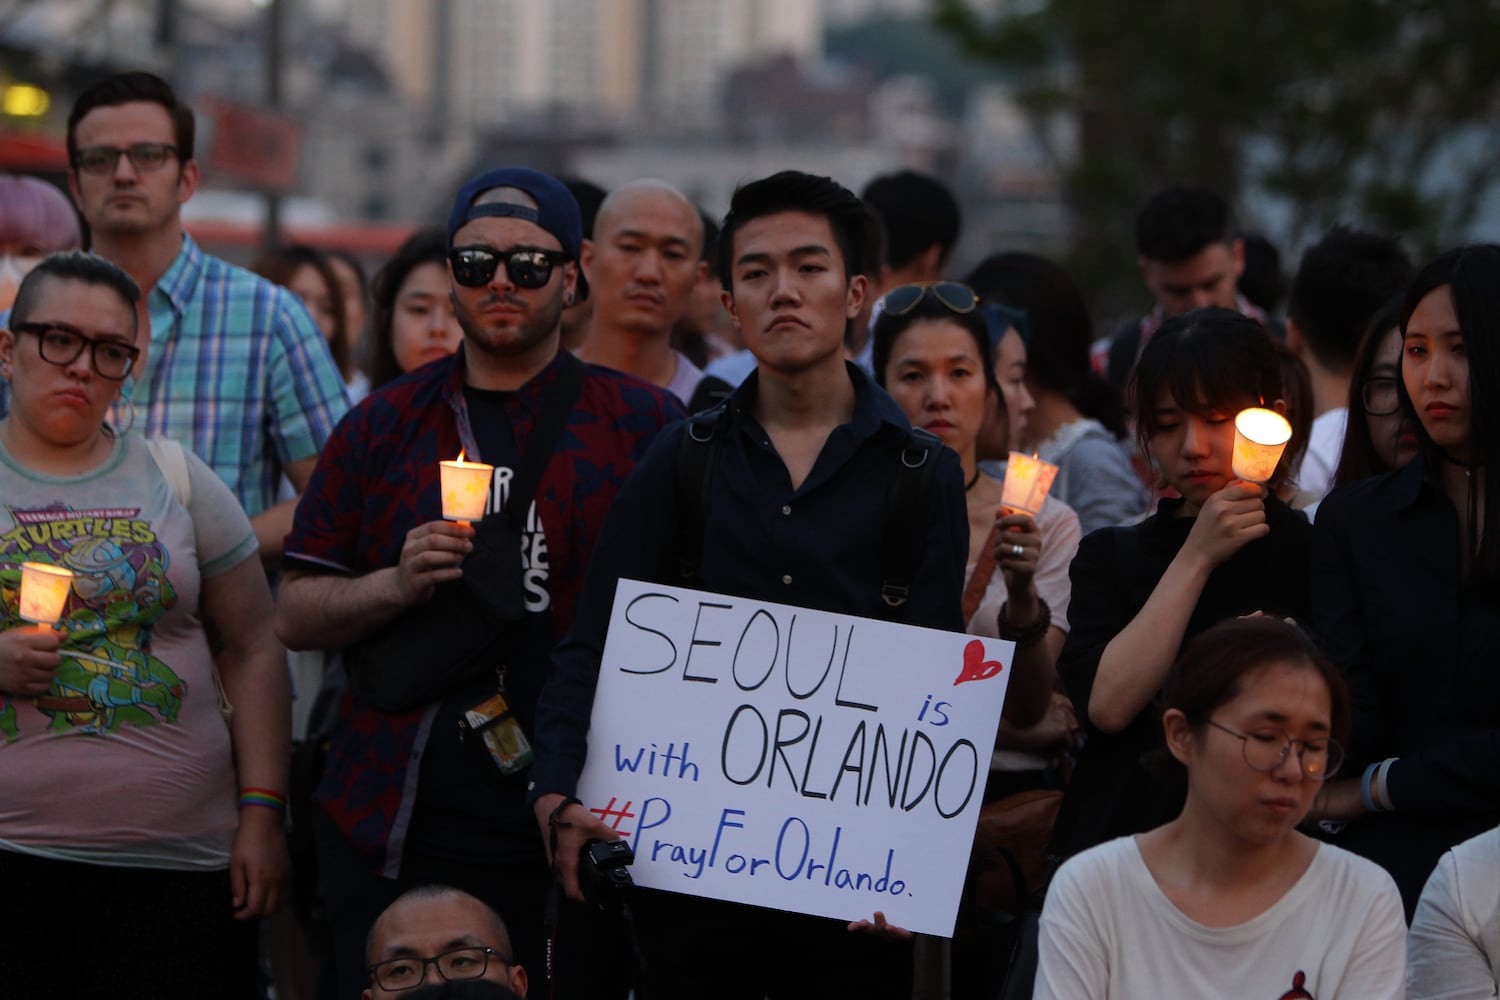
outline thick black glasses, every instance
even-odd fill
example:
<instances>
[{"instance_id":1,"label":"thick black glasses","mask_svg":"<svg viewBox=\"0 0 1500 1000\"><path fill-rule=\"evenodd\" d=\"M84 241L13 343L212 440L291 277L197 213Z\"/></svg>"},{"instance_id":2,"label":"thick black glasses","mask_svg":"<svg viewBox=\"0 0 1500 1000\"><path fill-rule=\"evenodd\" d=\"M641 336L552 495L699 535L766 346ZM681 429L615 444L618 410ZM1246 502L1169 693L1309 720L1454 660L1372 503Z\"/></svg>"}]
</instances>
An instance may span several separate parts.
<instances>
[{"instance_id":1,"label":"thick black glasses","mask_svg":"<svg viewBox=\"0 0 1500 1000\"><path fill-rule=\"evenodd\" d=\"M454 280L465 287L483 287L492 280L501 262L504 262L509 280L518 287L526 289L539 289L549 282L554 266L568 260L567 255L559 251L523 247L502 251L482 246L469 246L450 249L448 256Z\"/></svg>"},{"instance_id":2,"label":"thick black glasses","mask_svg":"<svg viewBox=\"0 0 1500 1000\"><path fill-rule=\"evenodd\" d=\"M1364 379L1360 384L1362 405L1367 415L1378 416L1392 415L1399 411L1400 403L1396 377L1377 376Z\"/></svg>"},{"instance_id":3,"label":"thick black glasses","mask_svg":"<svg viewBox=\"0 0 1500 1000\"><path fill-rule=\"evenodd\" d=\"M130 371L140 352L138 348L117 340L92 338L65 324L51 323L20 323L13 326L15 332L35 335L38 339L39 353L43 361L61 367L72 364L82 353L85 348L89 349L93 369L100 377L116 381L124 379Z\"/></svg>"},{"instance_id":4,"label":"thick black glasses","mask_svg":"<svg viewBox=\"0 0 1500 1000\"><path fill-rule=\"evenodd\" d=\"M1222 731L1241 740L1244 760L1249 767L1260 772L1272 772L1285 761L1293 749L1297 747L1300 769L1306 778L1316 781L1325 781L1337 771L1343 760L1343 748L1333 739L1294 740L1282 730L1274 728L1257 729L1248 734L1240 733L1210 719L1209 724Z\"/></svg>"},{"instance_id":5,"label":"thick black glasses","mask_svg":"<svg viewBox=\"0 0 1500 1000\"><path fill-rule=\"evenodd\" d=\"M467 947L453 950L431 957L403 957L389 960L367 966L371 977L383 990L400 991L415 987L423 981L428 965L435 965L444 980L453 981L477 979L484 975L491 957L506 965L512 964L512 959L495 949L487 947Z\"/></svg>"},{"instance_id":6,"label":"thick black glasses","mask_svg":"<svg viewBox=\"0 0 1500 1000\"><path fill-rule=\"evenodd\" d=\"M137 143L125 148L102 146L85 147L77 151L73 161L74 167L81 173L95 175L111 174L116 170L121 155L127 156L135 170L142 173L154 172L164 166L168 159L177 154L177 148L171 144L159 143Z\"/></svg>"},{"instance_id":7,"label":"thick black glasses","mask_svg":"<svg viewBox=\"0 0 1500 1000\"><path fill-rule=\"evenodd\" d=\"M978 305L978 298L970 287L961 283L941 282L901 285L887 293L883 300L883 311L894 316L903 316L909 313L930 296L951 312L958 315L964 315L973 311Z\"/></svg>"}]
</instances>

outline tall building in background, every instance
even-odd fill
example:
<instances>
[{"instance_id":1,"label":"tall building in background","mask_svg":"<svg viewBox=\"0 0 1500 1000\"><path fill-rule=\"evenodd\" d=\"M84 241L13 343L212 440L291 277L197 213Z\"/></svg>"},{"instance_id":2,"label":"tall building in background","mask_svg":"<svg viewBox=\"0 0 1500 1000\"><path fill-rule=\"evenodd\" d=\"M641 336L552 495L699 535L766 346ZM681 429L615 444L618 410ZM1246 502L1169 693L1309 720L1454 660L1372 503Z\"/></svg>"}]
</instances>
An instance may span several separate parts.
<instances>
[{"instance_id":1,"label":"tall building in background","mask_svg":"<svg viewBox=\"0 0 1500 1000\"><path fill-rule=\"evenodd\" d=\"M748 60L784 52L808 59L820 55L822 26L817 3L810 0L319 0L318 9L339 17L356 39L380 51L405 98L448 117L445 124L462 128L491 128L560 112L578 121L666 123L679 128L705 127L715 122L721 84L730 68Z\"/></svg>"}]
</instances>

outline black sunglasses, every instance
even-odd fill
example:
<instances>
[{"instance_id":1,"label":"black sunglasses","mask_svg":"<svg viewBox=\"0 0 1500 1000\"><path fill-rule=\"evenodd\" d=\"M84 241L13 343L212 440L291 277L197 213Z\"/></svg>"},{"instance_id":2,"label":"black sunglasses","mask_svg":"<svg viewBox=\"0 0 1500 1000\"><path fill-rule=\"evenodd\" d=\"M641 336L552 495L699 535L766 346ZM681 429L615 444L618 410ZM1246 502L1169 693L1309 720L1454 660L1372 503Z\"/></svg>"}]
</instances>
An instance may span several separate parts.
<instances>
[{"instance_id":1,"label":"black sunglasses","mask_svg":"<svg viewBox=\"0 0 1500 1000\"><path fill-rule=\"evenodd\" d=\"M452 248L448 254L454 280L464 287L482 287L490 283L503 260L509 280L519 288L536 289L544 287L550 280L554 266L568 260L567 255L560 251L523 247L500 251L483 245Z\"/></svg>"},{"instance_id":2,"label":"black sunglasses","mask_svg":"<svg viewBox=\"0 0 1500 1000\"><path fill-rule=\"evenodd\" d=\"M961 283L944 281L940 282L901 285L887 293L883 300L883 311L894 316L904 316L916 308L929 296L936 299L941 305L956 315L965 315L974 311L978 304L978 297L970 287Z\"/></svg>"}]
</instances>

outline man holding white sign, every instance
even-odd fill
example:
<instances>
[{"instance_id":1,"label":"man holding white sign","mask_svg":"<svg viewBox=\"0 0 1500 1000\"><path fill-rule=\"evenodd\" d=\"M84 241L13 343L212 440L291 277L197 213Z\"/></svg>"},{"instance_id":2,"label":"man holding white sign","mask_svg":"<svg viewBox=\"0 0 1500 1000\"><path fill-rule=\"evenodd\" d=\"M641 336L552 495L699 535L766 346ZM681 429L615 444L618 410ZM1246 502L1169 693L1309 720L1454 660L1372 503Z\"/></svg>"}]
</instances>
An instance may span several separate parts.
<instances>
[{"instance_id":1,"label":"man holding white sign","mask_svg":"<svg viewBox=\"0 0 1500 1000\"><path fill-rule=\"evenodd\" d=\"M555 844L554 864L568 892L577 894L577 860L585 841L633 834L640 877L653 865L743 880L748 889L721 893L760 907L646 889L635 894L648 996L910 996L910 947L846 930L848 919L905 905L903 889L934 857L864 849L892 815L916 812L965 814L970 751L987 760L994 726L977 741L936 739L936 702L968 701L966 688L982 688L998 702L1004 683L953 685L962 663L892 653L877 618L957 633L968 531L957 456L917 438L897 406L843 357L843 335L867 294L863 265L871 244L868 212L855 196L831 180L788 171L739 188L724 223L720 247L724 305L739 325L759 367L714 415L664 431L616 500L592 561L575 627L559 648L538 709L532 796L543 835ZM720 706L714 745L664 731L656 741L606 737L603 722L645 712L668 694L630 685L617 652L648 682L677 690L710 687L736 703ZM589 748L589 772L660 776L674 788L658 802L579 802L576 797ZM675 794L682 811L708 822L707 839L669 836L665 806ZM896 671L923 674L934 704L882 708L910 694L887 683ZM815 883L830 892L849 886L841 921L785 911L829 912L802 892ZM911 518L887 517L910 478L903 468L930 467ZM709 813L708 798L681 790L700 782L742 786L746 797ZM769 836L751 823L770 823L770 803L788 793L807 803L807 817L782 812ZM974 677L1004 674L1002 644L978 645ZM862 822L828 822L830 801L868 814ZM670 580L704 593L633 584L629 580ZM914 553L909 572L893 569L905 541ZM1047 679L1015 678L1012 690L1041 686L1044 704ZM601 683L601 661L626 684ZM904 790L915 751L921 774Z\"/></svg>"}]
</instances>

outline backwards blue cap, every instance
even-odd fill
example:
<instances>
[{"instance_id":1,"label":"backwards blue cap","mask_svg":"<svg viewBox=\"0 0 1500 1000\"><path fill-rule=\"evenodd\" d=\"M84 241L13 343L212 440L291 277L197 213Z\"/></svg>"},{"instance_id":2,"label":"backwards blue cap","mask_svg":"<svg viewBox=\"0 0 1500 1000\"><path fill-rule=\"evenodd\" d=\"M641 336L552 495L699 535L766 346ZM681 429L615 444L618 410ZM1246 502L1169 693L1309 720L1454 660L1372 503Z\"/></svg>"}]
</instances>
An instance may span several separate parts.
<instances>
[{"instance_id":1,"label":"backwards blue cap","mask_svg":"<svg viewBox=\"0 0 1500 1000\"><path fill-rule=\"evenodd\" d=\"M564 254L577 264L581 258L582 229L580 209L572 193L557 179L529 168L508 167L488 171L465 184L456 197L446 227L447 243L451 247L455 233L470 220L485 217L509 217L531 222L553 235L558 241ZM484 192L501 187L517 188L529 195L538 207L496 202L476 205L474 201ZM577 302L586 299L588 292L587 282L580 266L577 283Z\"/></svg>"}]
</instances>

